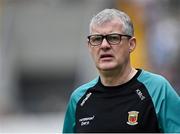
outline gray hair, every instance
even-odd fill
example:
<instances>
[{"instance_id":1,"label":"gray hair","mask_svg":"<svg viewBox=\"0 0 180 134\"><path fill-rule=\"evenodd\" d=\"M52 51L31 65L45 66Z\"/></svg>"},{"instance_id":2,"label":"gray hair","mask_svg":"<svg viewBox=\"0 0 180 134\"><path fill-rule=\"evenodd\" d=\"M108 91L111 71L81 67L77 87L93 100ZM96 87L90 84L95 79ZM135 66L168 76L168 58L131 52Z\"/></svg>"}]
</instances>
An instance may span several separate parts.
<instances>
[{"instance_id":1,"label":"gray hair","mask_svg":"<svg viewBox=\"0 0 180 134\"><path fill-rule=\"evenodd\" d=\"M116 9L104 9L104 10L100 12L91 19L90 25L89 29L90 27L90 32L91 34L91 29L93 25L100 25L106 22L109 22L116 18L119 19L123 26L123 34L128 34L126 35L134 36L134 31L133 24L129 16L125 13Z\"/></svg>"}]
</instances>

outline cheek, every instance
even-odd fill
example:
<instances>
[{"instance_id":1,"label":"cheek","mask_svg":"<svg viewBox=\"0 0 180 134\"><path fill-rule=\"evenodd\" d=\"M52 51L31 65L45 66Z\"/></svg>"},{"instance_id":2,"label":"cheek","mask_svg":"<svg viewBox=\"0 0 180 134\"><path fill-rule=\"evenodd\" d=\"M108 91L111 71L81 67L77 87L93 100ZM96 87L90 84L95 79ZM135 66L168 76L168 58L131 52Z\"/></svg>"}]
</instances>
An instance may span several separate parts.
<instances>
[{"instance_id":1,"label":"cheek","mask_svg":"<svg viewBox=\"0 0 180 134\"><path fill-rule=\"evenodd\" d=\"M98 53L96 49L95 48L91 48L89 49L90 51L91 57L92 57L95 62L98 58L98 54L96 53Z\"/></svg>"},{"instance_id":2,"label":"cheek","mask_svg":"<svg viewBox=\"0 0 180 134\"><path fill-rule=\"evenodd\" d=\"M126 49L117 49L116 54L117 58L122 61L123 59L126 60L129 56L129 51Z\"/></svg>"}]
</instances>

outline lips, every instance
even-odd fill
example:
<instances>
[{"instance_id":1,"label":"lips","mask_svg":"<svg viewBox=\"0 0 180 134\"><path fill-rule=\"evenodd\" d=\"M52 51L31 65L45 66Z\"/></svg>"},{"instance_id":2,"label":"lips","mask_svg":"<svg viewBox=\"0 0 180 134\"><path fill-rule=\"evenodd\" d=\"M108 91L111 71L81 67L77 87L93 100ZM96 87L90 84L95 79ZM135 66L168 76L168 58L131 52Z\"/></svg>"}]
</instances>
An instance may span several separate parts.
<instances>
[{"instance_id":1,"label":"lips","mask_svg":"<svg viewBox=\"0 0 180 134\"><path fill-rule=\"evenodd\" d=\"M101 59L104 58L102 59L107 58L112 58L114 56L111 54L101 54L100 57Z\"/></svg>"}]
</instances>

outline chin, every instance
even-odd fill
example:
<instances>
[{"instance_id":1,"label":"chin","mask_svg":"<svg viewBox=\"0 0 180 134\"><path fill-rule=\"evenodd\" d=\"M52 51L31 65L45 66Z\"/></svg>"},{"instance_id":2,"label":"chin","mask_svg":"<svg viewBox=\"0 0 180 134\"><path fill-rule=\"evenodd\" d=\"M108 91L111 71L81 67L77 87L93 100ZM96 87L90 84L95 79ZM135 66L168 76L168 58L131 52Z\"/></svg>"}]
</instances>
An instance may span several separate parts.
<instances>
[{"instance_id":1,"label":"chin","mask_svg":"<svg viewBox=\"0 0 180 134\"><path fill-rule=\"evenodd\" d=\"M99 70L104 71L109 71L113 70L118 66L112 65L102 65L98 67Z\"/></svg>"}]
</instances>

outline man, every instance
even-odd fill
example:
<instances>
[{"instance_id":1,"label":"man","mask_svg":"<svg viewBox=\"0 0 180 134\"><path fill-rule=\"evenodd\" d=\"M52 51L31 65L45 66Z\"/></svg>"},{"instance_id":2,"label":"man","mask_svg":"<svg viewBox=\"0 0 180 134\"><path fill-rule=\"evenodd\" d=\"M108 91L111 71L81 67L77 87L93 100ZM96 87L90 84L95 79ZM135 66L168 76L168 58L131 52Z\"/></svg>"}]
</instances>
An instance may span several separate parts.
<instances>
[{"instance_id":1,"label":"man","mask_svg":"<svg viewBox=\"0 0 180 134\"><path fill-rule=\"evenodd\" d=\"M68 133L75 132L79 133L92 132L130 132L180 132L180 98L166 79L161 76L140 69L136 69L131 66L130 59L130 55L134 50L136 46L136 39L134 35L133 25L129 17L125 13L115 9L105 9L92 18L90 25L90 34L88 37L88 47L97 69L99 73L99 77L86 84L81 86L72 93L67 109L64 122L63 133Z\"/></svg>"}]
</instances>

